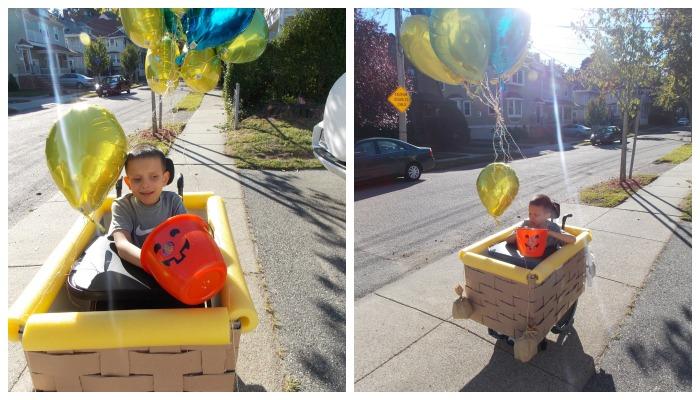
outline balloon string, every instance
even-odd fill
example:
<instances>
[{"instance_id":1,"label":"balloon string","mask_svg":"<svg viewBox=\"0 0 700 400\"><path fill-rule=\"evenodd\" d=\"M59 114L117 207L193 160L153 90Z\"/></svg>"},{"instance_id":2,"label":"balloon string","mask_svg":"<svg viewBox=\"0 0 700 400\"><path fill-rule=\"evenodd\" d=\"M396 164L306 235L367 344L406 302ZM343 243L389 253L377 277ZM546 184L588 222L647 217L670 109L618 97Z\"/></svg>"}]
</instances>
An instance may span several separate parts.
<instances>
[{"instance_id":1,"label":"balloon string","mask_svg":"<svg viewBox=\"0 0 700 400\"><path fill-rule=\"evenodd\" d=\"M84 214L91 222L95 224L97 228L101 235L103 235L106 233L106 229L102 226L102 224L95 220L93 214Z\"/></svg>"}]
</instances>

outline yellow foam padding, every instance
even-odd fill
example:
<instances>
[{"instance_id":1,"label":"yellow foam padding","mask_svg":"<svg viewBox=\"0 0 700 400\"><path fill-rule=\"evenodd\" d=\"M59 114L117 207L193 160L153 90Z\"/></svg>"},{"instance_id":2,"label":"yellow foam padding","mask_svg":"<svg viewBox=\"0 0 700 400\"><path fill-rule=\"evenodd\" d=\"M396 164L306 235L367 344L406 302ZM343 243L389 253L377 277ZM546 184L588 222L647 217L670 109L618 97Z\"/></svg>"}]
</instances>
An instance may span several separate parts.
<instances>
[{"instance_id":1,"label":"yellow foam padding","mask_svg":"<svg viewBox=\"0 0 700 400\"><path fill-rule=\"evenodd\" d=\"M40 269L8 311L8 339L12 341L19 341L19 332L31 315L48 311L65 282L65 278L76 259L82 253L94 236L97 227L84 216L80 216L63 239L51 253ZM192 192L184 194L184 205L188 210L205 209L207 205L207 201L213 196L213 192ZM115 196L108 196L100 208L93 213L93 219L99 221L106 213L110 212ZM222 221L223 226L228 227L228 220L216 217L213 222ZM235 248L231 247L227 252L235 254ZM257 323L257 314L255 314L253 328ZM247 288L243 280L246 295L248 293ZM226 229L219 228L222 233ZM235 261L238 266L236 254Z\"/></svg>"},{"instance_id":2,"label":"yellow foam padding","mask_svg":"<svg viewBox=\"0 0 700 400\"><path fill-rule=\"evenodd\" d=\"M571 258L588 244L592 238L590 230L571 226L567 226L564 230L576 237L576 242L564 246L545 259L533 270L519 267L512 264L483 255L489 247L505 240L521 224L517 223L505 229L460 250L459 255L461 262L473 268L527 285L529 275L535 275L537 285L541 284L558 268Z\"/></svg>"},{"instance_id":3,"label":"yellow foam padding","mask_svg":"<svg viewBox=\"0 0 700 400\"><path fill-rule=\"evenodd\" d=\"M65 282L65 278L74 262L93 237L97 226L87 218L81 215L58 245L50 254L45 262L8 311L8 339L12 341L18 341L20 329L31 315L37 313L42 313L48 310ZM105 213L109 211L114 197L110 196L99 209L93 213L93 219L99 221Z\"/></svg>"},{"instance_id":4,"label":"yellow foam padding","mask_svg":"<svg viewBox=\"0 0 700 400\"><path fill-rule=\"evenodd\" d=\"M227 267L227 279L221 294L222 303L228 310L231 321L240 320L242 333L252 331L258 325L258 316L249 292L238 257L223 200L220 196L211 196L207 202L207 216L216 242L220 249Z\"/></svg>"},{"instance_id":5,"label":"yellow foam padding","mask_svg":"<svg viewBox=\"0 0 700 400\"><path fill-rule=\"evenodd\" d=\"M22 339L22 346L25 351L51 351L166 346L193 345L225 345L230 343L230 326L228 312L224 307L209 308L131 310L88 312L45 313L31 315L26 323Z\"/></svg>"}]
</instances>

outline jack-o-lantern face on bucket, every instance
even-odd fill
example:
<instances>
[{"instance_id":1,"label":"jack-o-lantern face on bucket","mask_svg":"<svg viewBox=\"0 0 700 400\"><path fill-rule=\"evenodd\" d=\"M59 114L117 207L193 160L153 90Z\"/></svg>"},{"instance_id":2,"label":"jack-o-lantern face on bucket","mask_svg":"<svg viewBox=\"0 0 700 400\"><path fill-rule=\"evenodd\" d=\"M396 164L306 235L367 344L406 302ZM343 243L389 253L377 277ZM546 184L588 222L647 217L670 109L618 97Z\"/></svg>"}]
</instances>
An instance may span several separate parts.
<instances>
[{"instance_id":1,"label":"jack-o-lantern face on bucket","mask_svg":"<svg viewBox=\"0 0 700 400\"><path fill-rule=\"evenodd\" d=\"M548 235L548 229L518 228L516 231L518 249L523 256L528 257L541 257L544 253Z\"/></svg>"},{"instance_id":2,"label":"jack-o-lantern face on bucket","mask_svg":"<svg viewBox=\"0 0 700 400\"><path fill-rule=\"evenodd\" d=\"M210 232L208 224L200 217L190 214L182 214L170 218L156 227L146 239L143 245L141 255L141 263L145 270L152 274L158 283L174 297L186 304L199 304L215 295L223 286L227 276L226 264L220 251Z\"/></svg>"},{"instance_id":3,"label":"jack-o-lantern face on bucket","mask_svg":"<svg viewBox=\"0 0 700 400\"><path fill-rule=\"evenodd\" d=\"M170 267L172 263L179 264L186 258L186 250L190 250L190 243L187 238L178 228L172 228L169 233L170 239L162 243L157 243L153 246L153 250L156 257L161 263L167 267Z\"/></svg>"}]
</instances>

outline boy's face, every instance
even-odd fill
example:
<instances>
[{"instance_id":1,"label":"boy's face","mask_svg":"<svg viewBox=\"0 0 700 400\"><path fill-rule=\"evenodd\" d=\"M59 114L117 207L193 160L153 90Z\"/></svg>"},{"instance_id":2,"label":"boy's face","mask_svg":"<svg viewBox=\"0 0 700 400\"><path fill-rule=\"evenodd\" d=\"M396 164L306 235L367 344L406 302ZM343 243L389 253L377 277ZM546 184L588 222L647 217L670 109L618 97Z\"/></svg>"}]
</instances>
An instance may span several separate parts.
<instances>
[{"instance_id":1,"label":"boy's face","mask_svg":"<svg viewBox=\"0 0 700 400\"><path fill-rule=\"evenodd\" d=\"M533 223L534 225L539 226L543 226L546 221L550 216L550 214L544 207L535 205L529 205L529 221Z\"/></svg>"},{"instance_id":2,"label":"boy's face","mask_svg":"<svg viewBox=\"0 0 700 400\"><path fill-rule=\"evenodd\" d=\"M142 203L146 205L153 205L159 200L163 187L167 184L169 177L169 172L164 170L161 160L156 157L148 157L130 160L127 167L125 181L127 185L136 198Z\"/></svg>"}]
</instances>

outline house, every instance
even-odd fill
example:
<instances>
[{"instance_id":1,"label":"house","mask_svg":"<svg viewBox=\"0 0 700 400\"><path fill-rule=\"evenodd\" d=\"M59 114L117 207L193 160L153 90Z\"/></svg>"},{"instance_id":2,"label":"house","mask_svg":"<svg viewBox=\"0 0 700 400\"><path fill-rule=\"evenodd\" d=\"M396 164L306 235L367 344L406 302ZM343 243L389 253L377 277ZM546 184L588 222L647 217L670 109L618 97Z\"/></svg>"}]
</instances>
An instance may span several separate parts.
<instances>
[{"instance_id":1,"label":"house","mask_svg":"<svg viewBox=\"0 0 700 400\"><path fill-rule=\"evenodd\" d=\"M278 36L282 31L285 24L296 15L304 9L302 8L266 8L264 11L264 16L268 26L269 34L269 40L271 40Z\"/></svg>"},{"instance_id":2,"label":"house","mask_svg":"<svg viewBox=\"0 0 700 400\"><path fill-rule=\"evenodd\" d=\"M9 73L15 76L21 89L30 89L42 87L49 87L51 83L50 74L58 76L71 71L68 59L77 53L66 47L63 24L45 9L9 8L8 13L8 67Z\"/></svg>"},{"instance_id":3,"label":"house","mask_svg":"<svg viewBox=\"0 0 700 400\"><path fill-rule=\"evenodd\" d=\"M504 82L500 89L501 109L506 124L509 130L532 139L549 141L554 139L557 117L561 125L572 124L574 107L572 86L564 77L563 69L551 61L546 63L541 60L539 54L534 53L528 55L521 68ZM448 85L442 84L443 96L455 102L468 121L472 138L479 140L491 140L495 121L495 110L477 99L470 98L463 86ZM498 93L500 86L496 83L490 86L492 93Z\"/></svg>"},{"instance_id":4,"label":"house","mask_svg":"<svg viewBox=\"0 0 700 400\"><path fill-rule=\"evenodd\" d=\"M78 73L87 73L83 60L84 46L80 39L80 34L84 32L88 34L91 40L100 40L104 42L110 59L110 64L109 68L106 72L107 75L125 74L121 64L120 56L128 44L132 43L127 36L119 19L114 14L101 14L103 15L82 20L70 18L65 22L65 26L66 43L69 48L77 53L75 57L72 57L72 64ZM138 75L145 76L143 62L139 62ZM140 59L145 57L146 50L136 47L141 55Z\"/></svg>"}]
</instances>

